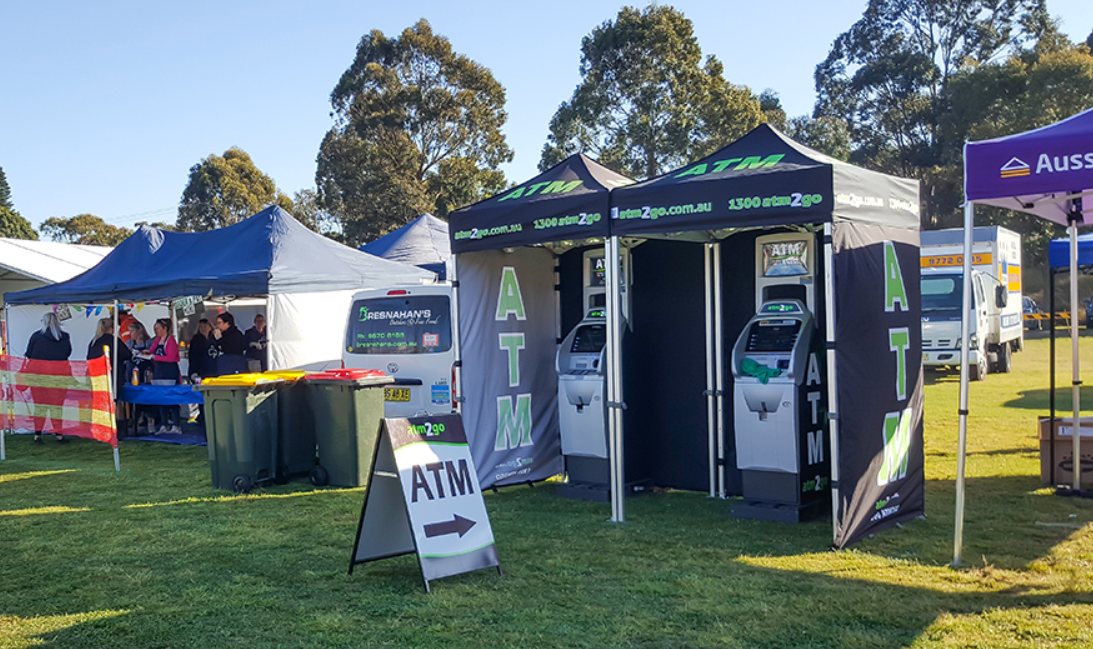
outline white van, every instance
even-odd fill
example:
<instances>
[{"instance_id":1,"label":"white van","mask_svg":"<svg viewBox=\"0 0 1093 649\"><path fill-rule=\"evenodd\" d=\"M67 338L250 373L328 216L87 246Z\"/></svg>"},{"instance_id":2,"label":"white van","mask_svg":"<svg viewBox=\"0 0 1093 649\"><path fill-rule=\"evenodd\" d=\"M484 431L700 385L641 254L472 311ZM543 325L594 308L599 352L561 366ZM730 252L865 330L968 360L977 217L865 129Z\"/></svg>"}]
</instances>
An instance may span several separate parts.
<instances>
[{"instance_id":1,"label":"white van","mask_svg":"<svg viewBox=\"0 0 1093 649\"><path fill-rule=\"evenodd\" d=\"M354 295L347 324L343 360L346 368L375 369L382 370L395 379L395 383L385 389L386 413L388 417L407 417L428 414L447 414L455 411L456 343L453 339L452 304L452 286L444 284L393 289L374 289L362 291Z\"/></svg>"}]
</instances>

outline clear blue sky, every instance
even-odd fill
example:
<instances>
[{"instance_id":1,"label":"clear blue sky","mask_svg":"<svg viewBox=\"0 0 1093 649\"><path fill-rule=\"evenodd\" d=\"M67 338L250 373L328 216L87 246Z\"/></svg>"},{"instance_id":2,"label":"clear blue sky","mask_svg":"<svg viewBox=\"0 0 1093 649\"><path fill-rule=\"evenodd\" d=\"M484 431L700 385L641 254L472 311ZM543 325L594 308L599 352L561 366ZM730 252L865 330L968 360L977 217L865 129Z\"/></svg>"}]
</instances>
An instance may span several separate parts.
<instances>
[{"instance_id":1,"label":"clear blue sky","mask_svg":"<svg viewBox=\"0 0 1093 649\"><path fill-rule=\"evenodd\" d=\"M45 218L91 213L119 226L142 220L173 222L189 168L205 157L238 145L288 194L314 185L315 157L322 137L331 126L329 92L353 59L360 38L374 28L394 36L423 16L462 53L489 68L507 90L509 120L504 130L516 159L504 169L510 180L520 182L534 175L552 113L571 95L579 79L580 40L597 25L614 17L625 2L593 0L529 3L486 0L400 2L248 0L191 0L187 2L7 2L3 11L4 33L0 43L0 165L6 173L16 208L37 227ZM791 116L810 113L814 100L812 71L827 53L834 38L859 18L867 0L767 0L763 2L680 0L669 2L693 21L702 50L724 62L726 79L758 91L774 89ZM1093 0L1047 0L1071 40L1083 41L1093 28Z\"/></svg>"}]
</instances>

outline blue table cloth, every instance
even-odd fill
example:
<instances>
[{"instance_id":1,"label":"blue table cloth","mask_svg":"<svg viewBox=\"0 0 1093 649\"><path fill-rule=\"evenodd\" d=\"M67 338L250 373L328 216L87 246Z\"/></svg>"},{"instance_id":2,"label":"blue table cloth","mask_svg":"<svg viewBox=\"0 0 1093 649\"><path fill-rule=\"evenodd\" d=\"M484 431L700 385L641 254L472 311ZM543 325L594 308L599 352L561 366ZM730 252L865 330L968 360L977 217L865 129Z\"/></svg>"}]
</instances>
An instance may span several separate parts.
<instances>
[{"instance_id":1,"label":"blue table cloth","mask_svg":"<svg viewBox=\"0 0 1093 649\"><path fill-rule=\"evenodd\" d=\"M200 404L204 403L203 396L190 385L169 385L165 386L153 385L138 385L124 384L121 389L118 400L133 404L150 405L171 405Z\"/></svg>"}]
</instances>

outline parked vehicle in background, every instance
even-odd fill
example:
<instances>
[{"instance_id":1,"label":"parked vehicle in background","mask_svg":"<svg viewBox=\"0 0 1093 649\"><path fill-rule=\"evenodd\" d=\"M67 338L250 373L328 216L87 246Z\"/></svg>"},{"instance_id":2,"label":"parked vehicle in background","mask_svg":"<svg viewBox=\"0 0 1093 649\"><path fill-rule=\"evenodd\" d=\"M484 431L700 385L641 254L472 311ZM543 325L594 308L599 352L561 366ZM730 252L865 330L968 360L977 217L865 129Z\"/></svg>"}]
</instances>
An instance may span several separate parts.
<instances>
[{"instance_id":1,"label":"parked vehicle in background","mask_svg":"<svg viewBox=\"0 0 1093 649\"><path fill-rule=\"evenodd\" d=\"M1023 296L1023 305L1024 325L1026 329L1039 331L1043 329L1043 320L1038 318L1029 318L1028 316L1042 315L1042 312L1035 301L1027 296Z\"/></svg>"},{"instance_id":2,"label":"parked vehicle in background","mask_svg":"<svg viewBox=\"0 0 1093 649\"><path fill-rule=\"evenodd\" d=\"M1012 366L1012 354L1023 349L1023 303L1021 276L1021 240L1019 234L998 226L974 228L973 243L971 311L969 315L969 375L972 380L982 380L990 370L1008 374ZM922 231L920 239L923 355L923 366L960 367L961 309L963 294L963 229Z\"/></svg>"},{"instance_id":3,"label":"parked vehicle in background","mask_svg":"<svg viewBox=\"0 0 1093 649\"><path fill-rule=\"evenodd\" d=\"M1086 306L1086 328L1093 328L1093 298L1085 300Z\"/></svg>"},{"instance_id":4,"label":"parked vehicle in background","mask_svg":"<svg viewBox=\"0 0 1093 649\"><path fill-rule=\"evenodd\" d=\"M385 388L385 410L388 417L409 417L430 414L447 414L455 411L456 348L454 339L452 287L449 283L418 287L394 289L372 289L359 292L354 297L347 324L343 360L345 368L381 370L394 378L394 384Z\"/></svg>"}]
</instances>

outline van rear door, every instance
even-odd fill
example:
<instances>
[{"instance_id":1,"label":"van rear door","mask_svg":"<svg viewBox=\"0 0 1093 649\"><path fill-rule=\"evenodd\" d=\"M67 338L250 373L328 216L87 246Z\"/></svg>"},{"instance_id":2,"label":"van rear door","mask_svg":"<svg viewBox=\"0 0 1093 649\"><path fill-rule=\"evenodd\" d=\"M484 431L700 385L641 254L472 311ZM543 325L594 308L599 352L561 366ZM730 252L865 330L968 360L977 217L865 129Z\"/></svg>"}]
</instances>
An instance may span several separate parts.
<instances>
[{"instance_id":1,"label":"van rear door","mask_svg":"<svg viewBox=\"0 0 1093 649\"><path fill-rule=\"evenodd\" d=\"M365 291L355 297L348 320L343 358L347 368L380 369L395 379L394 385L385 388L387 416L413 416L421 414L441 414L452 412L452 369L454 358L450 288L441 286L383 291Z\"/></svg>"}]
</instances>

